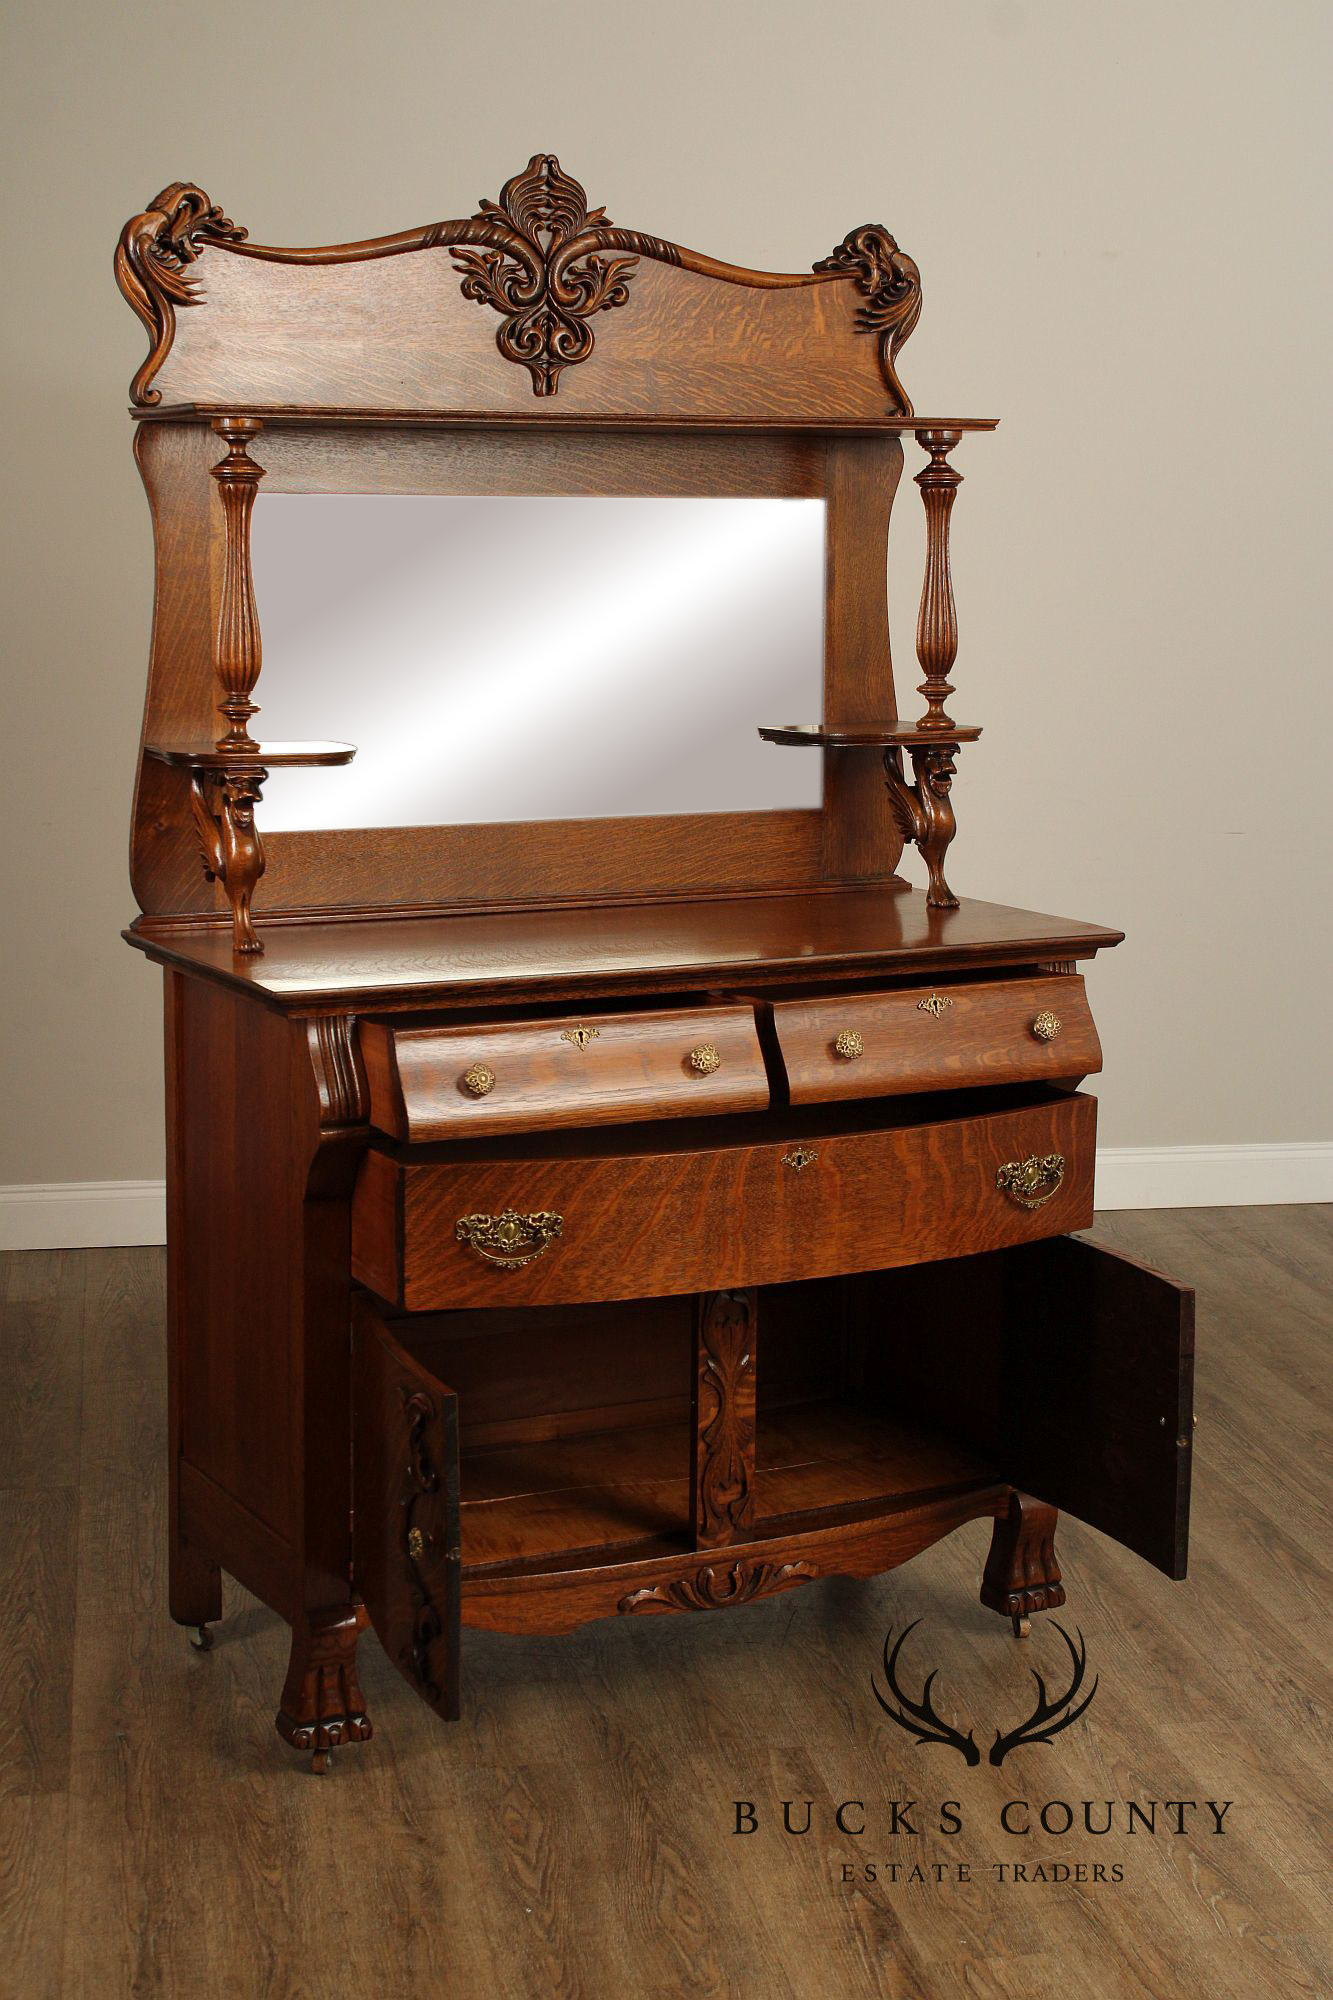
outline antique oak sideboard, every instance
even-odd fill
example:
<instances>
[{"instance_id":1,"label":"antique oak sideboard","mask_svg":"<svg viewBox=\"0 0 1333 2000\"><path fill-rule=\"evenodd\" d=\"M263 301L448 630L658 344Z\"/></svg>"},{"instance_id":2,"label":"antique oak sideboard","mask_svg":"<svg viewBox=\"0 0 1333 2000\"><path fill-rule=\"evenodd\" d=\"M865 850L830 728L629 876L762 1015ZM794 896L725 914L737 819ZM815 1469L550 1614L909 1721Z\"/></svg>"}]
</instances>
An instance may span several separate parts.
<instances>
[{"instance_id":1,"label":"antique oak sideboard","mask_svg":"<svg viewBox=\"0 0 1333 2000\"><path fill-rule=\"evenodd\" d=\"M462 1626L556 1634L593 1619L731 1608L826 1577L883 1573L977 1516L995 1522L981 1599L1015 1627L1064 1599L1053 1534L1063 1507L1175 1577L1184 1575L1191 1449L1192 1296L1179 1285L1075 1234L1092 1222L1096 1101L1079 1088L1102 1059L1079 968L1118 932L954 896L954 771L981 733L950 714L958 636L948 556L959 444L991 420L916 417L897 371L921 308L920 272L882 226L861 226L805 274L748 271L610 222L551 155L538 155L473 215L368 241L305 250L256 244L193 184L171 184L123 229L115 274L151 341L130 393L156 545L156 608L132 829L133 944L164 968L167 1091L171 1614L207 1644L225 1570L291 1623L291 1660L276 1727L322 1769L333 1746L370 1737L355 1652L366 1625L441 1718L458 1715ZM799 500L822 504L823 715L749 717L746 754L818 784L816 805L450 823L350 826L330 818L263 834L264 788L290 768L323 800L352 778L354 745L324 740L317 682L301 741L256 734L264 602L251 555L270 495ZM919 444L928 551L917 628L921 710L899 717L890 658L886 573L890 509L909 443ZM615 556L592 545L544 613L568 646L600 623ZM662 598L616 614L626 675L665 609ZM517 723L499 699L474 736L479 755ZM364 698L387 684L394 662L366 657ZM905 846L919 849L925 889L898 873Z\"/></svg>"}]
</instances>

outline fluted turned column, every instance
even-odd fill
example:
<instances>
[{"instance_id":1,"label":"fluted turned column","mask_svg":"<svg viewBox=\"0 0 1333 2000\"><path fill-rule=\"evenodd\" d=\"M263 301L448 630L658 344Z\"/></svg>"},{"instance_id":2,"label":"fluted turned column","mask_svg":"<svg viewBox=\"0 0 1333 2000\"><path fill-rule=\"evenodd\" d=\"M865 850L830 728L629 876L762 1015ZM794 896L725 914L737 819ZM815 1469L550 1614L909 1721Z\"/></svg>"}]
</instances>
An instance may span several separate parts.
<instances>
[{"instance_id":1,"label":"fluted turned column","mask_svg":"<svg viewBox=\"0 0 1333 2000\"><path fill-rule=\"evenodd\" d=\"M264 428L257 418L214 418L213 429L227 444L227 456L209 470L219 489L225 524L224 568L214 655L217 676L223 692L217 709L228 726L216 744L220 751L254 752L257 747L248 730L249 718L259 711L250 698L260 672L262 649L251 567L250 521L258 486L265 471L248 456L247 442Z\"/></svg>"},{"instance_id":2,"label":"fluted turned column","mask_svg":"<svg viewBox=\"0 0 1333 2000\"><path fill-rule=\"evenodd\" d=\"M954 689L947 678L957 655L958 632L949 556L950 516L962 475L946 462L962 435L959 430L926 428L915 431L916 439L931 456L927 465L916 477L926 511L927 539L926 567L917 628L917 654L925 676L917 691L926 698L927 709L917 725L920 730L937 731L945 735L956 727L945 706Z\"/></svg>"}]
</instances>

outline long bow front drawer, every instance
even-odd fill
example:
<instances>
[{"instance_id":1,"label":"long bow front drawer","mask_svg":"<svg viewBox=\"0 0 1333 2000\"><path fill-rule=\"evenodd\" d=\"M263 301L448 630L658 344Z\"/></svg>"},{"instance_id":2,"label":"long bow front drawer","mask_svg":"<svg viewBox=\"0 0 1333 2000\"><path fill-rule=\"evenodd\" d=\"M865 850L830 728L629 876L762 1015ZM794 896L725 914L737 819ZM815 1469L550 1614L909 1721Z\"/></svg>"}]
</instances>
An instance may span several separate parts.
<instances>
[{"instance_id":1,"label":"long bow front drawer","mask_svg":"<svg viewBox=\"0 0 1333 2000\"><path fill-rule=\"evenodd\" d=\"M790 1085L791 1101L795 1104L954 1088L1077 1079L1101 1069L1101 1049L1080 976L1074 975L1039 976L777 1000L773 1006L774 1025Z\"/></svg>"},{"instance_id":2,"label":"long bow front drawer","mask_svg":"<svg viewBox=\"0 0 1333 2000\"><path fill-rule=\"evenodd\" d=\"M380 1131L414 1143L551 1128L742 1112L768 1107L770 1093L753 1011L747 1003L485 1023L469 1026L364 1022L360 1045L370 1087L371 1121Z\"/></svg>"},{"instance_id":3,"label":"long bow front drawer","mask_svg":"<svg viewBox=\"0 0 1333 2000\"><path fill-rule=\"evenodd\" d=\"M607 1140L578 1149L515 1146L512 1157L418 1159L373 1147L363 1162L353 1204L354 1275L381 1296L410 1310L518 1304L577 1303L789 1281L962 1255L1086 1227L1091 1222L1096 1100L1072 1094L1023 1107L958 1118L736 1143L618 1151Z\"/></svg>"}]
</instances>

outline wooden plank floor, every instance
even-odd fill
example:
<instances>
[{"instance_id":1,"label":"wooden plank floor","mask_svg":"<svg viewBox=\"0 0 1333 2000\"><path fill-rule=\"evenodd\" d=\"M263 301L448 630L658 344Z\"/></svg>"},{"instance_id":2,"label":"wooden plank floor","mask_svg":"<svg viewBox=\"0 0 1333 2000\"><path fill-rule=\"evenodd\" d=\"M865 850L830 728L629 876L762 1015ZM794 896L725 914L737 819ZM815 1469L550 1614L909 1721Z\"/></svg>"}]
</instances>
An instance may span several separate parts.
<instances>
[{"instance_id":1,"label":"wooden plank floor","mask_svg":"<svg viewBox=\"0 0 1333 2000\"><path fill-rule=\"evenodd\" d=\"M1074 1522L1061 1524L1068 1624L1081 1626L1101 1686L1087 1717L1054 1741L969 1770L949 1749L916 1746L875 1707L869 1685L888 1626L919 1617L915 1679L937 1664L945 1713L975 1721L984 1753L994 1724L1027 1711L1030 1661L1058 1676L1062 1649L1049 1627L1021 1648L975 1599L989 1524L975 1523L885 1580L818 1584L727 1615L612 1620L560 1641L466 1634L464 1722L435 1723L367 1639L361 1672L377 1735L314 1779L271 1730L287 1652L280 1621L232 1586L215 1651L196 1655L165 1614L161 1252L150 1250L14 1254L1 1260L0 1501L7 1582L0 1631L0 1992L17 2000L150 1994L362 2000L732 1995L751 2000L859 2000L859 1996L1247 2000L1328 1993L1329 1321L1333 1236L1326 1211L1255 1209L1112 1215L1096 1234L1199 1286L1199 1413L1191 1580L1176 1586ZM1234 1800L1219 1837L1201 1807L1188 1833L1004 1837L995 1819L1006 1800ZM970 1883L843 1883L844 1863L972 1863ZM1121 1884L995 1880L994 1862L1119 1864ZM780 1831L780 1800L814 1801L814 1828L798 1839ZM887 1837L890 1800L916 1799L921 1838ZM838 1834L831 1806L864 1799L868 1836ZM964 1832L946 1839L933 1823L942 1798L959 1800ZM759 1831L732 1835L735 1798L759 1803Z\"/></svg>"}]
</instances>

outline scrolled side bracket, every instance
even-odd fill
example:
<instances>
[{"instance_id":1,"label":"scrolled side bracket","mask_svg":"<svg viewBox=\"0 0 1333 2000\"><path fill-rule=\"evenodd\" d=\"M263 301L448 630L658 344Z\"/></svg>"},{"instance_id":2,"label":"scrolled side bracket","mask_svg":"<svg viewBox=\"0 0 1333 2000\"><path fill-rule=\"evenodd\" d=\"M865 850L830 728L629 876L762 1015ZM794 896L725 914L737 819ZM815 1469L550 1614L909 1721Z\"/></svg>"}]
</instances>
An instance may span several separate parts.
<instances>
[{"instance_id":1,"label":"scrolled side bracket","mask_svg":"<svg viewBox=\"0 0 1333 2000\"><path fill-rule=\"evenodd\" d=\"M850 232L830 255L814 264L814 273L852 274L864 302L857 311L857 328L876 336L880 371L889 394L891 415L911 417L915 412L895 369L898 353L916 327L923 307L920 268L881 224L866 224Z\"/></svg>"},{"instance_id":2,"label":"scrolled side bracket","mask_svg":"<svg viewBox=\"0 0 1333 2000\"><path fill-rule=\"evenodd\" d=\"M147 207L127 222L118 241L114 266L119 289L149 332L150 352L130 382L130 399L135 406L146 407L160 403L162 393L150 385L170 351L174 337L177 309L202 303L203 291L191 268L206 245L244 242L248 231L234 224L197 185L177 182L162 190Z\"/></svg>"}]
</instances>

